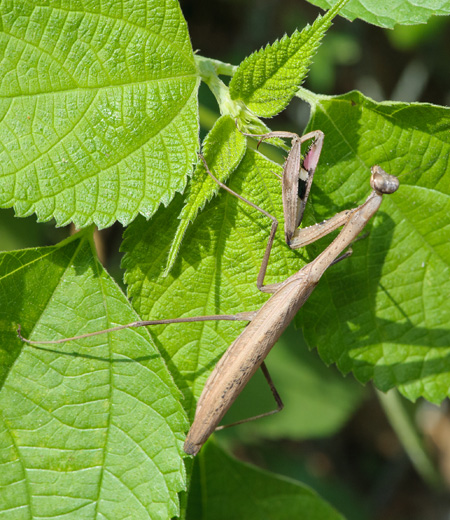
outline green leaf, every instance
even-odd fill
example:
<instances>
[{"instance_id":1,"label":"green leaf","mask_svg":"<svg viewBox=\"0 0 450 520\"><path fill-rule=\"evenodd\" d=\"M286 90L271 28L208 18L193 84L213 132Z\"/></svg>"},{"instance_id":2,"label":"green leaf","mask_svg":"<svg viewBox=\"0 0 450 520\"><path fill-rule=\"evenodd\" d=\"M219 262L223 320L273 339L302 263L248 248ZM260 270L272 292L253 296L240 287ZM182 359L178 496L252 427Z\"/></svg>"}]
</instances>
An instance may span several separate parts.
<instances>
[{"instance_id":1,"label":"green leaf","mask_svg":"<svg viewBox=\"0 0 450 520\"><path fill-rule=\"evenodd\" d=\"M221 116L204 140L202 152L209 167L215 171L219 180L224 183L242 159L246 148L246 138L239 132L233 119L228 116ZM200 209L219 191L219 187L206 172L203 162L199 160L186 193L185 204L179 216L180 221L168 257L167 266L164 274L167 275L175 261L184 235L189 224L194 221Z\"/></svg>"},{"instance_id":2,"label":"green leaf","mask_svg":"<svg viewBox=\"0 0 450 520\"><path fill-rule=\"evenodd\" d=\"M409 0L382 1L378 0L366 0L363 2L352 0L341 10L340 14L352 21L357 18L364 20L372 24L385 28L392 28L397 24L411 25L425 23L434 15L450 15L450 4L448 0L425 0L420 2L416 2ZM327 9L335 2L328 0L309 0L311 4Z\"/></svg>"},{"instance_id":3,"label":"green leaf","mask_svg":"<svg viewBox=\"0 0 450 520\"><path fill-rule=\"evenodd\" d=\"M58 247L32 249L1 254L0 259L0 328L1 332L0 441L0 484L9 491L0 495L0 513L9 518L51 517L78 518L105 517L143 519L168 519L179 512L177 493L184 488L185 475L181 456L186 422L177 390L146 329L131 330L55 345L28 345L18 340L15 329L20 322L25 336L35 340L62 338L136 320L136 316L120 290L94 258L91 243L85 233L76 235Z\"/></svg>"},{"instance_id":4,"label":"green leaf","mask_svg":"<svg viewBox=\"0 0 450 520\"><path fill-rule=\"evenodd\" d=\"M291 479L273 474L236 460L232 458L209 441L198 455L195 462L186 518L192 520L201 518L205 520L228 520L233 518L251 520L269 519L280 520L298 518L304 518L310 520L344 520L341 515L309 488Z\"/></svg>"},{"instance_id":5,"label":"green leaf","mask_svg":"<svg viewBox=\"0 0 450 520\"><path fill-rule=\"evenodd\" d=\"M385 198L369 236L355 245L352 262L342 262L327 273L326 283L321 283L301 315L308 343L318 346L319 352L326 363L335 362L343 372L353 371L357 378L364 382L372 379L383 392L397 386L406 397L415 399L421 396L438 403L450 395L450 302L447 297L450 292L449 270L450 254L448 243L450 236L450 177L449 173L450 139L450 109L424 104L376 103L357 92L338 97L317 99L309 127L322 129L326 136L321 166L333 165L325 171L321 168L317 175L314 209L327 217L339 208L351 206L355 200L361 200L367 181L367 166L377 163L400 178L401 187L396 194Z\"/></svg>"},{"instance_id":6,"label":"green leaf","mask_svg":"<svg viewBox=\"0 0 450 520\"><path fill-rule=\"evenodd\" d=\"M316 19L312 26L307 25L301 32L295 31L290 38L286 35L281 39L252 54L243 61L234 75L230 84L230 94L232 99L242 101L257 115L263 117L272 117L284 109L288 104L305 78L313 58L325 33L330 26L334 17L348 0L339 0L334 7L323 16Z\"/></svg>"},{"instance_id":7,"label":"green leaf","mask_svg":"<svg viewBox=\"0 0 450 520\"><path fill-rule=\"evenodd\" d=\"M76 5L68 0L43 5L16 0L0 4L1 91L0 106L0 206L14 208L19 217L35 213L40 221L55 219L58 226L73 222L77 228L93 222L100 227L108 226L117 220L127 225L139 213L149 218L161 203L168 204L176 191L183 191L198 145L197 72L185 22L176 0L132 0L126 3L93 1L86 5Z\"/></svg>"}]
</instances>

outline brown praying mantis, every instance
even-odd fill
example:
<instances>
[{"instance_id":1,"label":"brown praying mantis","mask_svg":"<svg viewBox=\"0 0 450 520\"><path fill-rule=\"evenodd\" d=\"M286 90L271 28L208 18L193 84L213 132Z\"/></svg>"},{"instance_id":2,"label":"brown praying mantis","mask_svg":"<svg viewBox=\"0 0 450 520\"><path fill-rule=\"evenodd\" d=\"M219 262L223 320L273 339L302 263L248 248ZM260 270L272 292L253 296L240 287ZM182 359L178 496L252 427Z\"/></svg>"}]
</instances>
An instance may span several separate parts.
<instances>
[{"instance_id":1,"label":"brown praying mantis","mask_svg":"<svg viewBox=\"0 0 450 520\"><path fill-rule=\"evenodd\" d=\"M274 294L258 311L244 312L234 315L203 316L199 317L146 321L141 321L75 337L49 341L32 341L21 338L32 344L54 344L120 330L125 328L174 323L216 320L249 320L249 324L227 350L210 375L199 399L193 423L189 431L184 447L186 453L196 455L202 446L217 427L223 417L249 380L261 365L278 405L278 409L259 416L269 415L281 409L282 403L274 387L264 363L265 358L294 316L306 301L318 283L326 269L349 254L340 255L356 238L376 212L381 204L383 194L391 194L398 189L398 179L386 173L378 166L372 167L371 184L373 191L362 205L354 209L342 211L324 223L304 229L296 235L308 237L299 239L299 244L309 243L344 225L343 229L330 245L315 259L283 282L264 286L263 283L278 223L276 218L219 182L209 170L202 156L208 174L222 187L273 220L272 226L257 281L258 289ZM307 155L303 164L311 159L310 168L315 168L318 158L317 149L313 146L311 155ZM300 164L300 159L296 159L289 164ZM300 202L306 204L307 194Z\"/></svg>"},{"instance_id":2,"label":"brown praying mantis","mask_svg":"<svg viewBox=\"0 0 450 520\"><path fill-rule=\"evenodd\" d=\"M258 278L262 282L258 289L274 294L259 310L244 317L240 314L238 319L247 319L251 322L230 346L217 364L207 380L198 402L194 421L189 431L184 447L186 453L195 455L213 432L244 387L259 367L262 367L280 409L282 404L263 363L271 349L315 288L326 269L350 253L338 257L357 237L377 211L381 203L383 194L392 194L398 189L399 183L396 177L388 174L377 165L371 168L371 178L370 183L373 191L362 205L354 209L341 212L322 224L326 231L315 226L308 228L317 231L316 236L320 237L344 225L343 229L328 247L315 259L283 282L264 286L263 282L276 229L276 225L272 227ZM250 203L255 208L267 215L265 211ZM227 187L220 183L223 188L232 193ZM236 194L242 200L246 199Z\"/></svg>"}]
</instances>

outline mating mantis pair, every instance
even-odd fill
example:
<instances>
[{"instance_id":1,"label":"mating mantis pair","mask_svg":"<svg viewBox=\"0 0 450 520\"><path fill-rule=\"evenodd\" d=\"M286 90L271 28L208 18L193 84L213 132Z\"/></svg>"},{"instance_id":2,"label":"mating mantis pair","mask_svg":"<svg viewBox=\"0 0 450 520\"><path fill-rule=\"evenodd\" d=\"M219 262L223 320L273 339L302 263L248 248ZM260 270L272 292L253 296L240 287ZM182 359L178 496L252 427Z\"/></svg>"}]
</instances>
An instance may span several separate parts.
<instances>
[{"instance_id":1,"label":"mating mantis pair","mask_svg":"<svg viewBox=\"0 0 450 520\"><path fill-rule=\"evenodd\" d=\"M257 288L264 292L272 293L271 297L258 311L244 312L234 315L207 316L148 321L141 321L75 337L49 341L28 341L33 344L50 343L54 344L127 328L161 324L216 320L242 320L249 321L248 325L228 349L209 376L198 402L194 421L189 431L184 447L186 453L196 455L257 369L261 366L280 409L283 405L270 379L264 360L282 333L313 291L326 269L349 254L340 255L356 238L379 208L383 195L395 192L398 187L398 179L386 173L378 166L372 167L371 184L373 191L362 205L354 209L341 212L323 223L300 230L296 229L302 218L323 143L323 132L315 131L301 137L287 132L273 132L256 137L263 139L274 137L292 137L292 147L284 166L282 182L286 241L291 248L297 248L312 242L338 228L344 226L338 236L318 257L281 283L264 285L264 279L274 238L278 223L276 218L231 190L217 180L209 170L203 158L207 172L220 186L272 219L272 226L257 281ZM301 157L301 144L313 137L314 142L302 162ZM264 416L279 411L275 409Z\"/></svg>"}]
</instances>

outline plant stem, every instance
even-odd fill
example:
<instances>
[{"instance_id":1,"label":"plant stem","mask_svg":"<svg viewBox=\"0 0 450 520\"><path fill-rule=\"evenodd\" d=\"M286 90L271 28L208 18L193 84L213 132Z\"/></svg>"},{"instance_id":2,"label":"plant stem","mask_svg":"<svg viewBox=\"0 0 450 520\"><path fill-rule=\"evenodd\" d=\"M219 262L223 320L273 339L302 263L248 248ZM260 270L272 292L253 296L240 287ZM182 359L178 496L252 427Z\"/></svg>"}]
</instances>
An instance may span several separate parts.
<instances>
[{"instance_id":1,"label":"plant stem","mask_svg":"<svg viewBox=\"0 0 450 520\"><path fill-rule=\"evenodd\" d=\"M312 106L316 105L320 100L331 99L334 97L315 93L310 91L303 87L299 87L295 95L295 96L311 105Z\"/></svg>"},{"instance_id":2,"label":"plant stem","mask_svg":"<svg viewBox=\"0 0 450 520\"><path fill-rule=\"evenodd\" d=\"M195 58L199 74L201 78L208 86L215 97L218 104L221 115L228 115L234 119L244 122L244 130L250 133L265 133L269 130L245 105L241 100L231 98L228 86L219 78L218 74L233 75L238 67L215 60L196 55Z\"/></svg>"},{"instance_id":3,"label":"plant stem","mask_svg":"<svg viewBox=\"0 0 450 520\"><path fill-rule=\"evenodd\" d=\"M376 390L379 401L385 412L393 429L397 435L413 465L418 473L429 486L433 488L440 488L443 486L441 478L426 450L422 439L419 435L411 417L405 407L402 399L397 390L393 389L385 393Z\"/></svg>"},{"instance_id":4,"label":"plant stem","mask_svg":"<svg viewBox=\"0 0 450 520\"><path fill-rule=\"evenodd\" d=\"M204 57L200 55L195 55L195 59L197 66L200 71L205 67L212 67L214 70L216 75L220 75L233 76L234 72L237 70L237 66L227 63L222 62L218 60L213 59Z\"/></svg>"},{"instance_id":5,"label":"plant stem","mask_svg":"<svg viewBox=\"0 0 450 520\"><path fill-rule=\"evenodd\" d=\"M222 68L219 64L224 66L224 68L228 70L226 64L200 56L195 56L196 62L201 79L206 83L215 97L218 104L221 115L229 115L234 118L237 118L242 111L242 103L240 103L231 99L227 85L218 77L218 70ZM230 64L228 67L233 68Z\"/></svg>"}]
</instances>

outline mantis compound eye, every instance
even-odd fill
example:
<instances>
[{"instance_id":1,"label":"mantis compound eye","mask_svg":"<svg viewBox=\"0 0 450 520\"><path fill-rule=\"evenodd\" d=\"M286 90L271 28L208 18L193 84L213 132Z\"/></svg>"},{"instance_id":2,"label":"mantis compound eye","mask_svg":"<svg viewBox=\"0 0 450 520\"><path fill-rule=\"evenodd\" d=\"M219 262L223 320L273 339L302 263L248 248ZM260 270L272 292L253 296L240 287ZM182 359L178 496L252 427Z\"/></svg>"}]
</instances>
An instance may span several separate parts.
<instances>
[{"instance_id":1,"label":"mantis compound eye","mask_svg":"<svg viewBox=\"0 0 450 520\"><path fill-rule=\"evenodd\" d=\"M389 174L384 171L380 166L376 165L371 168L372 174L370 182L371 186L377 193L382 194L392 194L398 189L399 185L399 181L397 177Z\"/></svg>"}]
</instances>

